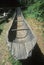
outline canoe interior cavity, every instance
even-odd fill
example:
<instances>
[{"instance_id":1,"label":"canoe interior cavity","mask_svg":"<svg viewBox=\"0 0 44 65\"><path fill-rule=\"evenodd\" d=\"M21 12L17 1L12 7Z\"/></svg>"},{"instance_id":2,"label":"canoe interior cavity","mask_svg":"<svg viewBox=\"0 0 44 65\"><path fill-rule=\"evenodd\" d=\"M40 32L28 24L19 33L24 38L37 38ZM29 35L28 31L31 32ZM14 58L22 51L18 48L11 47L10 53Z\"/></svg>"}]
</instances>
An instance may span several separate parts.
<instances>
[{"instance_id":1,"label":"canoe interior cavity","mask_svg":"<svg viewBox=\"0 0 44 65\"><path fill-rule=\"evenodd\" d=\"M14 58L19 59L26 59L28 57L32 55L32 49L33 49L36 43L36 40L34 35L30 27L29 28L26 22L22 16L20 8L18 8L16 13L17 15L15 17L11 27L8 33L8 39L9 49L11 50L11 54L12 54ZM19 10L19 11L18 12L18 10ZM30 55L30 54L31 54L31 55Z\"/></svg>"}]
</instances>

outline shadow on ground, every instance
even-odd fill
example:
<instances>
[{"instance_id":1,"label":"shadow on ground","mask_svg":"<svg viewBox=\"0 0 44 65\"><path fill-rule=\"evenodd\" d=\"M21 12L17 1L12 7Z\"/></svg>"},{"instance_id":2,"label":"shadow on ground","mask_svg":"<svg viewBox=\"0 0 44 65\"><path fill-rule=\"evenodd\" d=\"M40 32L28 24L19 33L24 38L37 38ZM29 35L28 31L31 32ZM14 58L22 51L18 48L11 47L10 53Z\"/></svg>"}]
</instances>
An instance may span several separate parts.
<instances>
[{"instance_id":1,"label":"shadow on ground","mask_svg":"<svg viewBox=\"0 0 44 65\"><path fill-rule=\"evenodd\" d=\"M27 58L29 59L24 60L20 60L22 64L23 65L44 65L44 56L41 52L41 51L38 45L36 43L36 45L33 50L32 55L32 57Z\"/></svg>"},{"instance_id":2,"label":"shadow on ground","mask_svg":"<svg viewBox=\"0 0 44 65\"><path fill-rule=\"evenodd\" d=\"M8 23L10 21L7 19L2 21L1 20L0 25L4 23Z\"/></svg>"},{"instance_id":3,"label":"shadow on ground","mask_svg":"<svg viewBox=\"0 0 44 65\"><path fill-rule=\"evenodd\" d=\"M0 36L3 30L1 28L0 31Z\"/></svg>"}]
</instances>

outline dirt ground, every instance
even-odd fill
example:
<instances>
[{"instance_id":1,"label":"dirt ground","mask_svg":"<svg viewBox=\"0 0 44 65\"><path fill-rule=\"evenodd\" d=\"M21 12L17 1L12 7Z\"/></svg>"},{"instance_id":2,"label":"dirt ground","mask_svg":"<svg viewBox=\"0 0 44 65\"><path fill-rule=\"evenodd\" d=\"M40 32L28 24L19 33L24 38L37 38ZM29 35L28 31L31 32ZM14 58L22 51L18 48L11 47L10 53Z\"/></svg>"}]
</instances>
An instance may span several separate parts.
<instances>
[{"instance_id":1,"label":"dirt ground","mask_svg":"<svg viewBox=\"0 0 44 65\"><path fill-rule=\"evenodd\" d=\"M11 23L11 21L9 22L4 24L3 26L3 30L0 36L0 65L11 65L11 64L8 60L9 56L10 56L6 42L6 34L9 27Z\"/></svg>"},{"instance_id":2,"label":"dirt ground","mask_svg":"<svg viewBox=\"0 0 44 65\"><path fill-rule=\"evenodd\" d=\"M30 26L35 34L35 35L37 39L37 43L42 53L44 54L44 22L40 22L35 19L29 18L27 18L27 20Z\"/></svg>"}]
</instances>

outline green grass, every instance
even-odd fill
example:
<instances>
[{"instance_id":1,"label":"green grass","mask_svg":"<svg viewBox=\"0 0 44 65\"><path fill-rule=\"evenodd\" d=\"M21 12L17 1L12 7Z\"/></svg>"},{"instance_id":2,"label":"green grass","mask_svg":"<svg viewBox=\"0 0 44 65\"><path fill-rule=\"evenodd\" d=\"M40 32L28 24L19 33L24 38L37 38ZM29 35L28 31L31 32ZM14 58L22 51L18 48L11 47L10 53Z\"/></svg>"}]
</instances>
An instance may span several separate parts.
<instances>
[{"instance_id":1,"label":"green grass","mask_svg":"<svg viewBox=\"0 0 44 65\"><path fill-rule=\"evenodd\" d=\"M0 24L0 29L2 29L3 31L4 26L6 22L7 21L3 22L4 23Z\"/></svg>"},{"instance_id":2,"label":"green grass","mask_svg":"<svg viewBox=\"0 0 44 65\"><path fill-rule=\"evenodd\" d=\"M14 59L13 56L10 56L8 59L11 64L14 65L21 65L23 64L19 61Z\"/></svg>"},{"instance_id":3,"label":"green grass","mask_svg":"<svg viewBox=\"0 0 44 65\"><path fill-rule=\"evenodd\" d=\"M5 62L3 62L2 65L5 65Z\"/></svg>"},{"instance_id":4,"label":"green grass","mask_svg":"<svg viewBox=\"0 0 44 65\"><path fill-rule=\"evenodd\" d=\"M29 6L28 7L27 9L23 11L24 17L26 18L30 17L31 18L35 18L39 21L44 21L44 8L40 6L44 6L43 3L44 5L44 1L42 2L38 1L40 2L37 2Z\"/></svg>"},{"instance_id":5,"label":"green grass","mask_svg":"<svg viewBox=\"0 0 44 65\"><path fill-rule=\"evenodd\" d=\"M42 36L44 37L44 30Z\"/></svg>"},{"instance_id":6,"label":"green grass","mask_svg":"<svg viewBox=\"0 0 44 65\"><path fill-rule=\"evenodd\" d=\"M3 29L4 24L1 24L0 27L0 29Z\"/></svg>"}]
</instances>

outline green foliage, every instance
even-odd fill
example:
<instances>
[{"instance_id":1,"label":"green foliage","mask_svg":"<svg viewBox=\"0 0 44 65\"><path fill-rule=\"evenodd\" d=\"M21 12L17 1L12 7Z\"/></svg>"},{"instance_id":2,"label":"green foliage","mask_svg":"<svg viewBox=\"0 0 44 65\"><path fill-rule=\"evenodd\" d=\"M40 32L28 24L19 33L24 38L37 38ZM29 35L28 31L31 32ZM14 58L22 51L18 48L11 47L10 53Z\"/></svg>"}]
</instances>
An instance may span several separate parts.
<instances>
[{"instance_id":1,"label":"green foliage","mask_svg":"<svg viewBox=\"0 0 44 65\"><path fill-rule=\"evenodd\" d=\"M24 6L26 6L32 1L30 0L17 0L19 3L20 4Z\"/></svg>"},{"instance_id":2,"label":"green foliage","mask_svg":"<svg viewBox=\"0 0 44 65\"><path fill-rule=\"evenodd\" d=\"M7 59L11 62L12 65L22 65L20 61L16 60L11 56Z\"/></svg>"},{"instance_id":3,"label":"green foliage","mask_svg":"<svg viewBox=\"0 0 44 65\"><path fill-rule=\"evenodd\" d=\"M24 16L27 17L33 17L41 21L43 21L44 19L44 0L34 0L34 3L29 6L28 7L25 11L23 11Z\"/></svg>"},{"instance_id":4,"label":"green foliage","mask_svg":"<svg viewBox=\"0 0 44 65\"><path fill-rule=\"evenodd\" d=\"M5 62L3 62L2 65L5 65Z\"/></svg>"},{"instance_id":5,"label":"green foliage","mask_svg":"<svg viewBox=\"0 0 44 65\"><path fill-rule=\"evenodd\" d=\"M0 25L0 29L3 29L3 27L5 23L4 23Z\"/></svg>"},{"instance_id":6,"label":"green foliage","mask_svg":"<svg viewBox=\"0 0 44 65\"><path fill-rule=\"evenodd\" d=\"M16 61L15 65L22 65L20 61Z\"/></svg>"}]
</instances>

